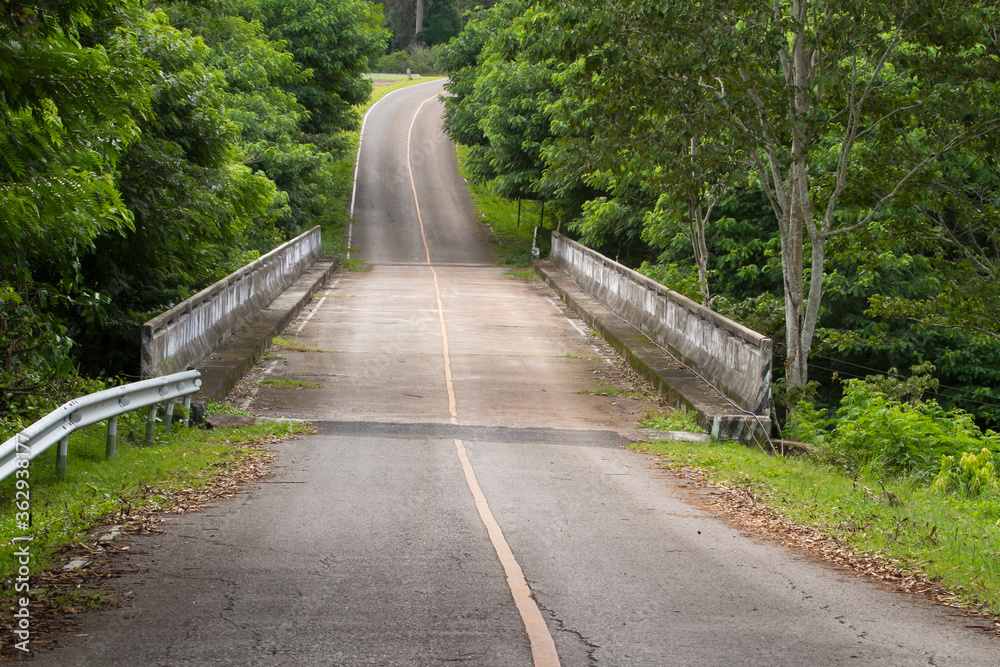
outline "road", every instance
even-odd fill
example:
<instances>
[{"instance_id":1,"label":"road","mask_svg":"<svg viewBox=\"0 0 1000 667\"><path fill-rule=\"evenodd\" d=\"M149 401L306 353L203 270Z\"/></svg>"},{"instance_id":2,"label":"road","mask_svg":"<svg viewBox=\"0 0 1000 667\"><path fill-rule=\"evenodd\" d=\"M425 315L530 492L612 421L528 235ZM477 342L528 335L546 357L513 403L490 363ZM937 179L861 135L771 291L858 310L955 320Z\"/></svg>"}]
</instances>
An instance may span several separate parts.
<instances>
[{"instance_id":1,"label":"road","mask_svg":"<svg viewBox=\"0 0 1000 667\"><path fill-rule=\"evenodd\" d=\"M60 650L38 656L37 664L208 665L894 665L999 665L1000 643L953 612L892 591L740 532L686 501L678 482L643 455L624 448L631 425L648 406L642 399L595 394L616 372L608 351L538 283L523 282L492 263L440 122L439 82L396 91L375 106L365 122L351 240L363 267L337 273L285 334L298 344L259 372L323 385L305 390L261 388L249 406L263 414L313 420L319 434L276 446L275 476L233 500L172 521L167 532L139 543L147 570L121 582L135 596L125 608L89 615L83 630Z\"/></svg>"}]
</instances>

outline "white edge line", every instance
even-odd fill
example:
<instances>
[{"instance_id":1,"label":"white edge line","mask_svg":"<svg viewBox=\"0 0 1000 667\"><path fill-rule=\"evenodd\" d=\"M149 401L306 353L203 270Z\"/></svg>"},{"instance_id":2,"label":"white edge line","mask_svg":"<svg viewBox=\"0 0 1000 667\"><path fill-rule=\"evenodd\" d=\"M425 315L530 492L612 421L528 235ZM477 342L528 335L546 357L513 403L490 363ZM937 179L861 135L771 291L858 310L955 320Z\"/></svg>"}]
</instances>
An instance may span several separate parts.
<instances>
[{"instance_id":1,"label":"white edge line","mask_svg":"<svg viewBox=\"0 0 1000 667\"><path fill-rule=\"evenodd\" d=\"M251 389L249 396L246 398L240 406L240 409L245 410L249 409L250 405L256 397L259 390L259 386L255 384ZM279 360L277 359L271 361L271 362L263 372L266 375L271 374Z\"/></svg>"},{"instance_id":2,"label":"white edge line","mask_svg":"<svg viewBox=\"0 0 1000 667\"><path fill-rule=\"evenodd\" d=\"M578 332L581 336L589 338L589 334L571 319L566 317L567 322Z\"/></svg>"}]
</instances>

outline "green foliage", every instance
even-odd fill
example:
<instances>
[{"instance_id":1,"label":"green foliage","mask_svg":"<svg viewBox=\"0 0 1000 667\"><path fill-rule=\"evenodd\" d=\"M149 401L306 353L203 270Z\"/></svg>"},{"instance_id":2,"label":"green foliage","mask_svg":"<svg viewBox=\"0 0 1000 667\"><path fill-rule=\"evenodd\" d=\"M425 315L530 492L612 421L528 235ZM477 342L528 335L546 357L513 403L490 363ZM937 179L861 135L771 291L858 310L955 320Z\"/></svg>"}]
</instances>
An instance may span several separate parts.
<instances>
[{"instance_id":1,"label":"green foliage","mask_svg":"<svg viewBox=\"0 0 1000 667\"><path fill-rule=\"evenodd\" d=\"M977 497L987 494L995 494L1000 491L1000 480L997 476L994 463L995 453L984 447L978 454L971 452L963 452L957 466L954 455L943 455L941 459L941 468L932 485L933 489L941 493L958 493L967 497Z\"/></svg>"},{"instance_id":2,"label":"green foliage","mask_svg":"<svg viewBox=\"0 0 1000 667\"><path fill-rule=\"evenodd\" d=\"M998 96L995 41L989 32L996 10L979 4L885 2L876 8L841 2L669 5L632 1L610 5L592 0L506 1L470 14L465 30L443 50L450 77L447 125L450 136L470 147L470 173L511 198L539 196L553 201L564 230L590 246L774 338L776 379L789 388L808 386L810 374L822 382L819 397L829 407L841 398L833 377L931 362L938 368L940 405L959 406L985 424L1000 424L1000 259L996 220L1000 180L995 159Z\"/></svg>"},{"instance_id":3,"label":"green foliage","mask_svg":"<svg viewBox=\"0 0 1000 667\"><path fill-rule=\"evenodd\" d=\"M409 70L411 74L424 76L440 74L444 70L440 62L440 55L444 45L440 44L430 48L417 46L411 47L410 51L398 51L381 56L373 66L374 71L384 73L404 74Z\"/></svg>"},{"instance_id":4,"label":"green foliage","mask_svg":"<svg viewBox=\"0 0 1000 667\"><path fill-rule=\"evenodd\" d=\"M297 63L312 74L308 81L288 86L288 90L309 112L308 118L299 125L316 145L326 151L344 147L335 140L342 132L356 129L359 120L352 107L366 102L371 92L371 82L362 77L383 51L389 34L381 25L382 15L377 5L361 0L246 0L243 11L246 18L260 21L269 39L276 42L284 42Z\"/></svg>"},{"instance_id":5,"label":"green foliage","mask_svg":"<svg viewBox=\"0 0 1000 667\"><path fill-rule=\"evenodd\" d=\"M158 3L46 0L6 5L0 38L0 201L0 301L4 322L0 336L0 419L29 408L30 396L61 397L74 386L78 364L88 374L134 373L137 368L140 322L185 298L309 226L320 223L330 232L347 217L339 202L350 185L350 164L336 158L353 139L343 131L357 126L358 115L352 106L367 100L371 85L360 76L385 45L377 8L366 2L257 2L253 0L196 0Z\"/></svg>"},{"instance_id":6,"label":"green foliage","mask_svg":"<svg viewBox=\"0 0 1000 667\"><path fill-rule=\"evenodd\" d=\"M148 70L135 35L115 30L102 45L85 45L80 43L80 31L93 21L116 16L109 4L100 3L92 8L74 1L60 11L46 3L30 12L27 4L8 8L12 12L29 12L29 16L8 15L9 21L0 25L0 123L5 129L0 135L0 234L6 241L0 248L0 271L6 272L19 265L39 261L53 261L80 248L87 249L96 235L105 230L120 231L128 228L132 221L114 185L114 175L121 150L138 139L137 118L149 114L150 92L142 76Z\"/></svg>"},{"instance_id":7,"label":"green foliage","mask_svg":"<svg viewBox=\"0 0 1000 667\"><path fill-rule=\"evenodd\" d=\"M469 188L475 204L479 222L488 228L491 242L498 255L498 263L516 267L528 267L533 259L532 250L535 226L542 222L538 240L541 256L547 256L551 243L551 234L544 228L539 202L525 201L521 203L521 221L518 225L518 203L510 201L497 194L491 182L481 183L470 180ZM460 174L464 177L468 175L467 169L469 148L464 146L458 146L458 154ZM549 214L546 209L546 221Z\"/></svg>"},{"instance_id":8,"label":"green foliage","mask_svg":"<svg viewBox=\"0 0 1000 667\"><path fill-rule=\"evenodd\" d=\"M935 400L921 400L922 391L933 384L929 376L918 374L904 382L894 378L872 377L867 380L847 380L836 421L826 418L826 410L815 408L809 400L800 402L789 420L786 432L789 438L817 444L832 462L852 470L868 469L876 474L905 474L927 480L941 465L942 460L986 447L991 451L1000 451L1000 435L992 431L983 432L974 422L970 415L959 409L945 410Z\"/></svg>"},{"instance_id":9,"label":"green foliage","mask_svg":"<svg viewBox=\"0 0 1000 667\"><path fill-rule=\"evenodd\" d=\"M837 423L836 419L828 418L828 409L818 408L808 401L800 401L788 419L782 433L790 440L821 446L826 445L831 435L831 430Z\"/></svg>"},{"instance_id":10,"label":"green foliage","mask_svg":"<svg viewBox=\"0 0 1000 667\"><path fill-rule=\"evenodd\" d=\"M640 428L669 431L678 431L694 433L707 433L698 423L698 413L694 412L682 412L676 411L666 415L662 414L654 414L648 415L642 420L636 424L636 428Z\"/></svg>"}]
</instances>

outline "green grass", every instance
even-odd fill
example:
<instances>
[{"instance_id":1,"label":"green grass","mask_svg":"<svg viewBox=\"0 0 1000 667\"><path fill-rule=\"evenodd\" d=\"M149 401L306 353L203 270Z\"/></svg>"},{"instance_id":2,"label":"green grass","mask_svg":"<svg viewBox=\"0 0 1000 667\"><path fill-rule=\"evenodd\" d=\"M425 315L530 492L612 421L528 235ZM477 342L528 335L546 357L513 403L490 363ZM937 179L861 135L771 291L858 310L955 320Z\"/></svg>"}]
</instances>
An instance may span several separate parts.
<instances>
[{"instance_id":1,"label":"green grass","mask_svg":"<svg viewBox=\"0 0 1000 667\"><path fill-rule=\"evenodd\" d=\"M271 341L272 346L291 351L302 352L329 353L341 353L340 351L332 350L327 350L310 347L305 345L299 341L282 337L274 337Z\"/></svg>"},{"instance_id":2,"label":"green grass","mask_svg":"<svg viewBox=\"0 0 1000 667\"><path fill-rule=\"evenodd\" d=\"M170 490L196 489L207 485L220 474L235 468L248 459L266 457L264 450L246 444L307 432L309 426L292 423L264 423L244 428L205 430L176 427L168 434L158 427L155 443L146 445L143 414L134 412L120 418L116 458L105 460L105 426L101 424L83 429L70 437L67 471L62 481L55 477L54 447L32 461L26 482L30 505L31 525L26 532L18 526L14 501L17 490L17 477L11 476L0 484L0 543L11 545L13 537L32 534L30 569L34 574L56 565L54 558L62 549L82 543L88 530L113 520L116 515L155 510L169 505ZM17 563L15 559L3 557L0 561L0 601L10 600Z\"/></svg>"},{"instance_id":3,"label":"green grass","mask_svg":"<svg viewBox=\"0 0 1000 667\"><path fill-rule=\"evenodd\" d=\"M681 431L695 433L707 433L698 425L698 414L694 412L683 412L676 411L669 413L663 413L655 412L646 414L635 428L640 428L669 431Z\"/></svg>"},{"instance_id":4,"label":"green grass","mask_svg":"<svg viewBox=\"0 0 1000 667\"><path fill-rule=\"evenodd\" d=\"M596 389L586 389L575 392L576 394L595 395L613 397L643 398L647 395L643 392L634 390L628 390L620 387L612 386L603 386Z\"/></svg>"},{"instance_id":5,"label":"green grass","mask_svg":"<svg viewBox=\"0 0 1000 667\"><path fill-rule=\"evenodd\" d=\"M861 474L854 478L816 461L776 456L736 443L691 444L670 442L636 445L637 449L658 455L669 466L688 466L704 470L710 481L745 488L757 502L794 523L813 526L857 556L884 559L906 573L915 573L938 583L966 607L995 617L1000 615L1000 497L971 499L939 494L908 478L880 479Z\"/></svg>"},{"instance_id":6,"label":"green grass","mask_svg":"<svg viewBox=\"0 0 1000 667\"><path fill-rule=\"evenodd\" d=\"M324 386L320 383L316 383L289 379L290 378L269 378L258 381L256 384L261 387L284 389L298 389L320 388Z\"/></svg>"},{"instance_id":7,"label":"green grass","mask_svg":"<svg viewBox=\"0 0 1000 667\"><path fill-rule=\"evenodd\" d=\"M345 258L340 259L340 268L352 272L368 272L372 270L364 265L364 261L356 257ZM357 248L352 248L349 250L353 253L357 253Z\"/></svg>"},{"instance_id":8,"label":"green grass","mask_svg":"<svg viewBox=\"0 0 1000 667\"><path fill-rule=\"evenodd\" d=\"M507 200L497 195L491 183L476 183L465 168L469 148L459 145L457 149L460 175L466 179L479 216L479 222L488 225L492 231L491 238L495 245L494 249L498 255L498 263L516 267L528 267L533 259L531 250L533 241L534 227L540 222L541 203L533 201L523 201L520 226L518 226L518 202ZM551 230L539 229L539 243L542 258L548 256L550 248ZM554 226L547 212L546 221L549 227Z\"/></svg>"},{"instance_id":9,"label":"green grass","mask_svg":"<svg viewBox=\"0 0 1000 667\"><path fill-rule=\"evenodd\" d=\"M523 268L521 269L515 269L505 272L505 275L511 275L522 281L527 282L541 280L537 273L531 268Z\"/></svg>"}]
</instances>

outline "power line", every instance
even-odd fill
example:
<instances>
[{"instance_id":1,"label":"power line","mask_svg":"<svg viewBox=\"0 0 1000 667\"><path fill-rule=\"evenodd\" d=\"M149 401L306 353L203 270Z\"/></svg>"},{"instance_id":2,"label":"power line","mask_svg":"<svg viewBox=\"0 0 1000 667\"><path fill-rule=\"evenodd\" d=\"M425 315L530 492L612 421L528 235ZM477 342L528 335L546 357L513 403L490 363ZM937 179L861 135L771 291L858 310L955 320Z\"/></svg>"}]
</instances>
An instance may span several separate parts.
<instances>
[{"instance_id":1,"label":"power line","mask_svg":"<svg viewBox=\"0 0 1000 667\"><path fill-rule=\"evenodd\" d=\"M847 372L837 370L814 364L809 364L815 368L824 370L857 379L866 379L865 377ZM971 399L961 398L960 400L966 403L971 403L996 408L1000 408L1000 403L992 403ZM955 397L928 390L922 392L932 396L951 399L955 399Z\"/></svg>"},{"instance_id":2,"label":"power line","mask_svg":"<svg viewBox=\"0 0 1000 667\"><path fill-rule=\"evenodd\" d=\"M888 371L873 368L859 364L818 354L813 354L812 357L820 358L839 363L874 372L880 374L886 374ZM957 392L969 394L978 397L982 395L970 390L941 384L939 382L939 388L949 389ZM894 374L903 379L908 379L912 377L898 373ZM852 377L864 379L860 376L852 375ZM851 374L844 372L845 376ZM822 367L811 364L818 368ZM832 369L823 369L827 371ZM832 371L836 373L841 371Z\"/></svg>"}]
</instances>

